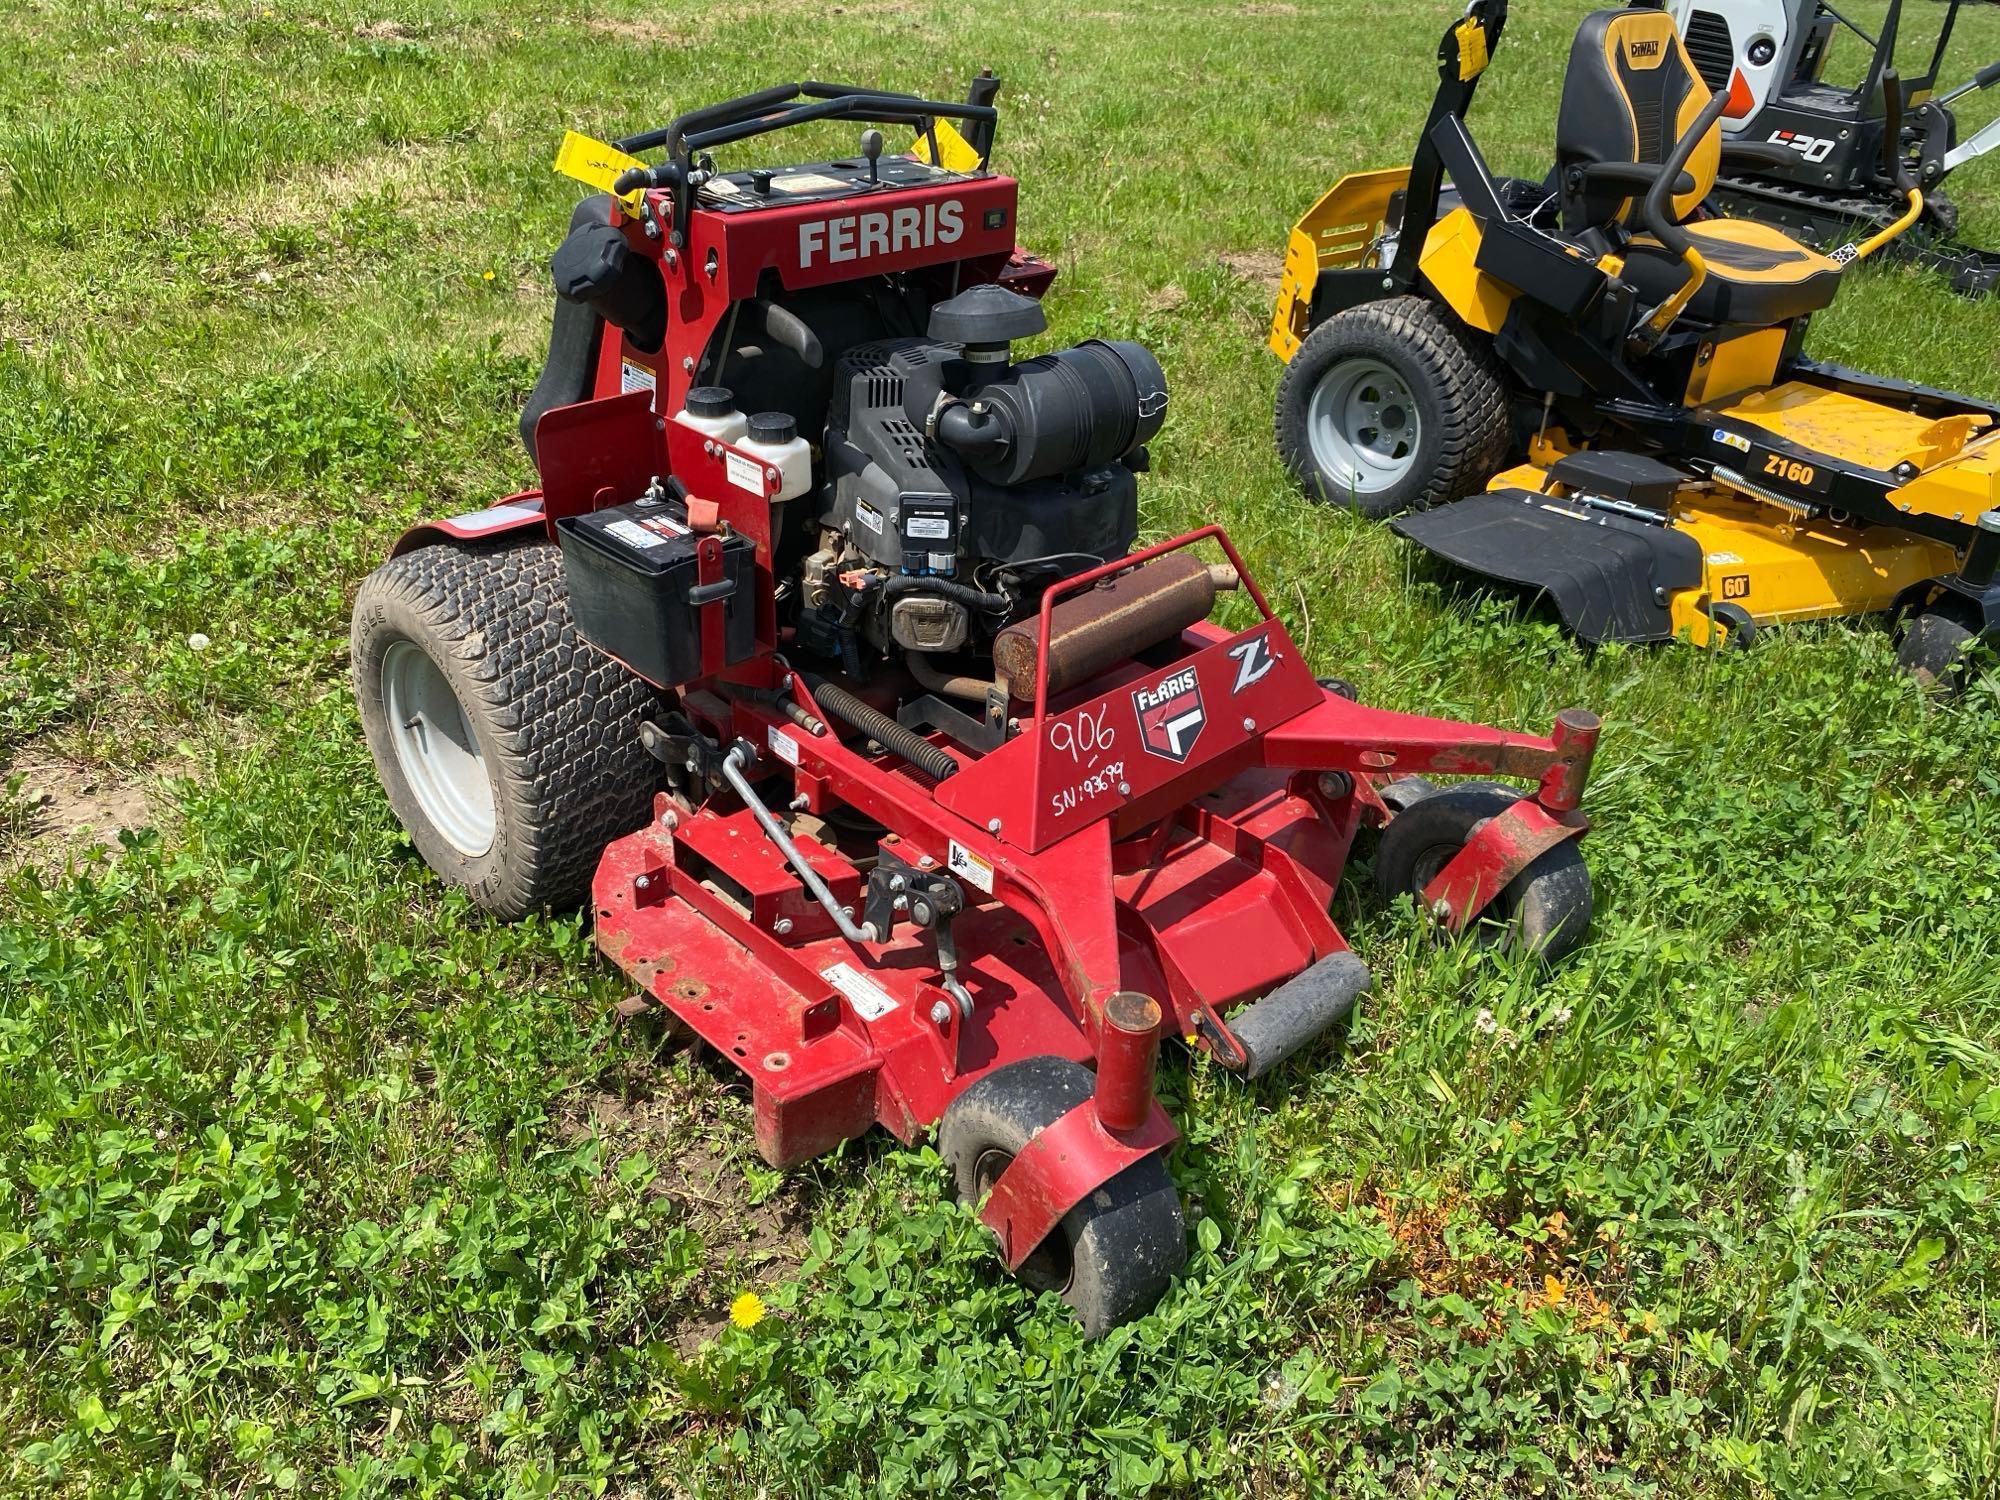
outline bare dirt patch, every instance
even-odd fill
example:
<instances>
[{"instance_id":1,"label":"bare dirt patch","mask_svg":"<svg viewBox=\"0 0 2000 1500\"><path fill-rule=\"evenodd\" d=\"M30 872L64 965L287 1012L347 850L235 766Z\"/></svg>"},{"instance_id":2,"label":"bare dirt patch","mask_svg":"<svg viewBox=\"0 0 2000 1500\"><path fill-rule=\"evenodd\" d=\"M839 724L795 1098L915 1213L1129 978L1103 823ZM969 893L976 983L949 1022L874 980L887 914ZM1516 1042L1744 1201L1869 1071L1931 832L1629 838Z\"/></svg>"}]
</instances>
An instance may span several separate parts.
<instances>
[{"instance_id":1,"label":"bare dirt patch","mask_svg":"<svg viewBox=\"0 0 2000 1500\"><path fill-rule=\"evenodd\" d=\"M21 785L7 806L0 808L0 864L30 862L53 869L59 868L66 853L94 846L116 848L120 831L148 826L154 819L154 810L143 782L80 763L42 755L25 755L0 775L0 787L22 776Z\"/></svg>"},{"instance_id":2,"label":"bare dirt patch","mask_svg":"<svg viewBox=\"0 0 2000 1500\"><path fill-rule=\"evenodd\" d=\"M646 1193L671 1202L710 1250L690 1310L667 1327L666 1335L684 1358L721 1333L735 1295L786 1278L803 1262L812 1225L813 1189L805 1174L787 1176L768 1197L754 1194L745 1172L746 1162L763 1171L752 1142L715 1118L715 1093L729 1090L718 1064L713 1084L688 1086L653 1077L653 1071L635 1063L578 1102L567 1131L573 1138L594 1130L616 1153L645 1150L657 1172Z\"/></svg>"},{"instance_id":3,"label":"bare dirt patch","mask_svg":"<svg viewBox=\"0 0 2000 1500\"><path fill-rule=\"evenodd\" d=\"M355 25L352 32L356 37L371 40L411 40L417 34L405 24L393 19L385 18Z\"/></svg>"},{"instance_id":4,"label":"bare dirt patch","mask_svg":"<svg viewBox=\"0 0 2000 1500\"><path fill-rule=\"evenodd\" d=\"M585 22L586 29L596 34L634 43L650 45L684 45L690 41L687 33L653 20L615 17L594 17Z\"/></svg>"},{"instance_id":5,"label":"bare dirt patch","mask_svg":"<svg viewBox=\"0 0 2000 1500\"><path fill-rule=\"evenodd\" d=\"M270 221L275 210L319 216L336 213L390 191L410 205L443 203L458 196L444 168L450 154L443 146L420 144L378 151L286 175L250 193L231 194L216 205L213 216L219 228L249 236Z\"/></svg>"},{"instance_id":6,"label":"bare dirt patch","mask_svg":"<svg viewBox=\"0 0 2000 1500\"><path fill-rule=\"evenodd\" d=\"M1240 278L1259 284L1274 292L1280 283L1284 265L1284 254L1278 250L1225 251L1217 257L1224 267Z\"/></svg>"}]
</instances>

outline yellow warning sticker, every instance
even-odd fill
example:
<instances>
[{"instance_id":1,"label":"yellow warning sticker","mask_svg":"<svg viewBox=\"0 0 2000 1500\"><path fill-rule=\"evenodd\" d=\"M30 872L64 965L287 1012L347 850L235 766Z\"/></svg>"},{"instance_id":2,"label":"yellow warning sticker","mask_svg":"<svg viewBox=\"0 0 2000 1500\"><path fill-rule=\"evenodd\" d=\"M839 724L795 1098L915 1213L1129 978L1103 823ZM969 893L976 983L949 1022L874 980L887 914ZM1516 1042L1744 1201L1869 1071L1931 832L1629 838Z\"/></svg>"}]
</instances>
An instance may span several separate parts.
<instances>
[{"instance_id":1,"label":"yellow warning sticker","mask_svg":"<svg viewBox=\"0 0 2000 1500\"><path fill-rule=\"evenodd\" d=\"M646 167L646 163L608 144L574 131L566 133L553 165L556 171L605 193L615 193L615 181L626 170ZM627 206L635 209L643 196L641 192L635 191L621 197Z\"/></svg>"},{"instance_id":2,"label":"yellow warning sticker","mask_svg":"<svg viewBox=\"0 0 2000 1500\"><path fill-rule=\"evenodd\" d=\"M976 170L980 163L980 155L949 122L939 119L934 122L940 160L937 164L949 171L962 173ZM925 135L920 132L910 154L920 161L930 161L929 142Z\"/></svg>"}]
</instances>

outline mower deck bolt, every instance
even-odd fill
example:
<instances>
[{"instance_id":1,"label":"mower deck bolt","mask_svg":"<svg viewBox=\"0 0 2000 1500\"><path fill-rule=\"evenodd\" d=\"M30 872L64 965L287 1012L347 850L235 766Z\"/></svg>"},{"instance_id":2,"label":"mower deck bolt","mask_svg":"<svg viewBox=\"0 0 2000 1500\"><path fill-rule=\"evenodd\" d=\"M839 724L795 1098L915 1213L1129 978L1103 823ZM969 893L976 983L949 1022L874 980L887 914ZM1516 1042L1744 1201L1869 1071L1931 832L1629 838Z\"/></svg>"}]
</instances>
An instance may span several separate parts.
<instances>
[{"instance_id":1,"label":"mower deck bolt","mask_svg":"<svg viewBox=\"0 0 2000 1500\"><path fill-rule=\"evenodd\" d=\"M1000 818L996 817L989 820L986 826L988 831L996 834L1000 832L1003 825Z\"/></svg>"},{"instance_id":2,"label":"mower deck bolt","mask_svg":"<svg viewBox=\"0 0 2000 1500\"><path fill-rule=\"evenodd\" d=\"M1130 783L1123 781L1119 781L1117 789L1119 796L1129 797L1131 792Z\"/></svg>"},{"instance_id":3,"label":"mower deck bolt","mask_svg":"<svg viewBox=\"0 0 2000 1500\"><path fill-rule=\"evenodd\" d=\"M1453 914L1453 907L1448 899L1440 897L1431 904L1430 914L1437 922L1449 922Z\"/></svg>"},{"instance_id":4,"label":"mower deck bolt","mask_svg":"<svg viewBox=\"0 0 2000 1500\"><path fill-rule=\"evenodd\" d=\"M662 812L660 819L661 826L670 831L678 827L678 814L670 807Z\"/></svg>"},{"instance_id":5,"label":"mower deck bolt","mask_svg":"<svg viewBox=\"0 0 2000 1500\"><path fill-rule=\"evenodd\" d=\"M635 881L635 888L642 890L648 889L651 884L651 876L643 874L637 877Z\"/></svg>"},{"instance_id":6,"label":"mower deck bolt","mask_svg":"<svg viewBox=\"0 0 2000 1500\"><path fill-rule=\"evenodd\" d=\"M1256 722L1253 718L1246 716L1242 722L1242 726L1245 732L1254 732L1256 728Z\"/></svg>"},{"instance_id":7,"label":"mower deck bolt","mask_svg":"<svg viewBox=\"0 0 2000 1500\"><path fill-rule=\"evenodd\" d=\"M952 1012L951 1007L945 1002L941 1000L934 1003L929 1013L930 1020L940 1028L945 1027L949 1023Z\"/></svg>"},{"instance_id":8,"label":"mower deck bolt","mask_svg":"<svg viewBox=\"0 0 2000 1500\"><path fill-rule=\"evenodd\" d=\"M924 855L919 858L918 863L919 868L927 870L937 867L937 860L933 857L928 855Z\"/></svg>"},{"instance_id":9,"label":"mower deck bolt","mask_svg":"<svg viewBox=\"0 0 2000 1500\"><path fill-rule=\"evenodd\" d=\"M1341 800L1352 792L1352 779L1347 773L1335 771L1323 772L1318 779L1318 788L1322 796L1331 801Z\"/></svg>"},{"instance_id":10,"label":"mower deck bolt","mask_svg":"<svg viewBox=\"0 0 2000 1500\"><path fill-rule=\"evenodd\" d=\"M795 926L790 918L780 918L774 924L773 929L774 933L780 936L789 935Z\"/></svg>"}]
</instances>

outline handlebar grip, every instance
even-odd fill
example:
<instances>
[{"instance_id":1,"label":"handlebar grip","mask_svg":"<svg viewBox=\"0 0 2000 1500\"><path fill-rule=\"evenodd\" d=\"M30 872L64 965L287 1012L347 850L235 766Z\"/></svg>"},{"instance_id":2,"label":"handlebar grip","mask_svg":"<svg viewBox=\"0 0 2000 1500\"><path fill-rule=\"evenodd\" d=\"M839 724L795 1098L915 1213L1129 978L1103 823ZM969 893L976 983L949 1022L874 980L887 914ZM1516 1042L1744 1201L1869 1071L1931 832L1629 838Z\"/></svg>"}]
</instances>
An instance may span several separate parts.
<instances>
[{"instance_id":1,"label":"handlebar grip","mask_svg":"<svg viewBox=\"0 0 2000 1500\"><path fill-rule=\"evenodd\" d=\"M1981 90L1991 87L2000 82L2000 60L1996 60L1974 75L1973 83L1974 89Z\"/></svg>"}]
</instances>

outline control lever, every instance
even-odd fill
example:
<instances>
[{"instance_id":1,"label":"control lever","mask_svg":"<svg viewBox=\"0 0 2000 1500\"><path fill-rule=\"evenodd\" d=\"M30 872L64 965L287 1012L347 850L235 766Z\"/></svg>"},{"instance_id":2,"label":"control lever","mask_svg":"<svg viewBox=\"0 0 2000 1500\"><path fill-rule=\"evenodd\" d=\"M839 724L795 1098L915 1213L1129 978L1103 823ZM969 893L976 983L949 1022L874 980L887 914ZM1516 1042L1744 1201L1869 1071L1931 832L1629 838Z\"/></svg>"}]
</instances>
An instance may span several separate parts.
<instances>
[{"instance_id":1,"label":"control lever","mask_svg":"<svg viewBox=\"0 0 2000 1500\"><path fill-rule=\"evenodd\" d=\"M884 137L879 130L871 128L864 131L860 138L861 150L869 165L871 185L879 185L879 160L884 148Z\"/></svg>"}]
</instances>

